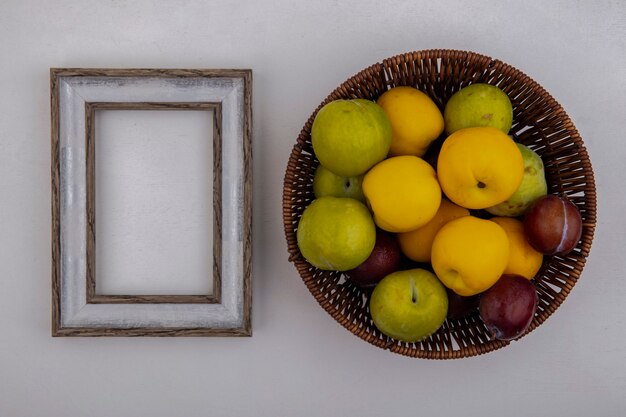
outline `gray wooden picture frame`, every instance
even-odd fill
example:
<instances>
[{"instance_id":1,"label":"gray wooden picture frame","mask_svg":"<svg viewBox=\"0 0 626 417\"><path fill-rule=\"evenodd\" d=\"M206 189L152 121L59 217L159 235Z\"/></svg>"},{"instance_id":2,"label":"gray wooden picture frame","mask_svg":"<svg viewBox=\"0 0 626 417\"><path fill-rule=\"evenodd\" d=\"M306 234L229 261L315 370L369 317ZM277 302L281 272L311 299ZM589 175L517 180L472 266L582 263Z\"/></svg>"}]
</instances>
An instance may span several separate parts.
<instances>
[{"instance_id":1,"label":"gray wooden picture frame","mask_svg":"<svg viewBox=\"0 0 626 417\"><path fill-rule=\"evenodd\" d=\"M174 69L95 69L51 68L52 234L52 336L251 336L251 187L252 165L251 133L252 119L251 103L252 71L236 69L202 70ZM178 110L185 111L210 110L213 118L213 166L208 168L213 170L213 269L212 274L213 290L210 295L101 295L96 293L95 248L97 243L95 227L95 115L97 110Z\"/></svg>"}]
</instances>

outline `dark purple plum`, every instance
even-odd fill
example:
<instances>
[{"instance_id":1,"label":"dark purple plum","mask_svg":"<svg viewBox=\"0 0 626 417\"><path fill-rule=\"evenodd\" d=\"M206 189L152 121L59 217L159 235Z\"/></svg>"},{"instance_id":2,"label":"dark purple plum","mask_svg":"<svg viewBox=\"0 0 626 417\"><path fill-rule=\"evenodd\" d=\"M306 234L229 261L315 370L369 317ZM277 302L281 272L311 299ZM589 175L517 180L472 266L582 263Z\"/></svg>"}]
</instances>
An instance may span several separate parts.
<instances>
[{"instance_id":1,"label":"dark purple plum","mask_svg":"<svg viewBox=\"0 0 626 417\"><path fill-rule=\"evenodd\" d=\"M446 289L448 296L448 310L447 317L451 319L456 319L464 317L476 310L479 304L479 295L469 296L462 296L457 294L453 291L447 288Z\"/></svg>"},{"instance_id":2,"label":"dark purple plum","mask_svg":"<svg viewBox=\"0 0 626 417\"><path fill-rule=\"evenodd\" d=\"M524 334L532 321L537 308L538 298L534 284L525 278L518 275L503 275L494 285L482 294L479 304L479 313L480 317L493 337L500 340L513 340Z\"/></svg>"},{"instance_id":3,"label":"dark purple plum","mask_svg":"<svg viewBox=\"0 0 626 417\"><path fill-rule=\"evenodd\" d=\"M582 232L582 220L580 212L574 204L567 199L553 195L549 195L540 198L531 205L524 215L524 233L530 245L545 255L566 254L572 250L579 242Z\"/></svg>"},{"instance_id":4,"label":"dark purple plum","mask_svg":"<svg viewBox=\"0 0 626 417\"><path fill-rule=\"evenodd\" d=\"M351 270L344 272L352 282L364 287L374 286L387 275L400 269L401 253L399 246L395 236L387 232L377 229L376 234L376 243L369 257L362 264Z\"/></svg>"}]
</instances>

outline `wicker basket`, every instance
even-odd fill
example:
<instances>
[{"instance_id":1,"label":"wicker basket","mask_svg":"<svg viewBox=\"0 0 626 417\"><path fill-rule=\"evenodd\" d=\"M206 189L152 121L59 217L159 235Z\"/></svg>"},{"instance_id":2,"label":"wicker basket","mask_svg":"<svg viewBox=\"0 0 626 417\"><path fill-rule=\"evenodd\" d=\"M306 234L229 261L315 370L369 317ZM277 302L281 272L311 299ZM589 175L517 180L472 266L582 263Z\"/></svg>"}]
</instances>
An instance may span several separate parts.
<instances>
[{"instance_id":1,"label":"wicker basket","mask_svg":"<svg viewBox=\"0 0 626 417\"><path fill-rule=\"evenodd\" d=\"M401 342L384 335L376 328L369 314L368 293L350 282L339 272L320 270L310 265L302 256L296 243L296 229L303 210L313 200L312 179L318 163L311 145L310 132L315 115L324 104L337 99L357 98L376 99L385 91L394 86L413 86L428 94L442 110L450 96L462 87L478 82L496 85L508 94L514 107L514 120L511 132L515 139L536 151L544 161L549 193L566 196L577 205L583 217L583 231L581 240L575 249L566 256L545 256L543 266L534 280L539 296L537 313L526 334L542 324L564 301L580 277L593 240L596 221L596 194L594 176L588 154L574 125L561 106L538 84L522 72L496 59L470 52L450 50L427 50L398 55L366 68L343 83L330 94L313 113L303 127L291 154L284 179L283 200L283 219L290 261L294 263L305 284L320 305L339 323L355 335L376 346L406 356L435 359L454 359L483 354L506 346L509 342L491 339L477 312L460 319L446 321L436 334L418 343Z\"/></svg>"}]
</instances>

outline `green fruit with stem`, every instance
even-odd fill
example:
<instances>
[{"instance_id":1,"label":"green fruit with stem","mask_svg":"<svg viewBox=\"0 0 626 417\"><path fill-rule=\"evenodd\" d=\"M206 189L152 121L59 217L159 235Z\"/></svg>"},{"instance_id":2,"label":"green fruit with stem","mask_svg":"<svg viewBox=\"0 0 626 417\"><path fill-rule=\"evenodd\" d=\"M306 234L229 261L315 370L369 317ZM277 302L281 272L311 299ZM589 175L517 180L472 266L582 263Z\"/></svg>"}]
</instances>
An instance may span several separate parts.
<instances>
[{"instance_id":1,"label":"green fruit with stem","mask_svg":"<svg viewBox=\"0 0 626 417\"><path fill-rule=\"evenodd\" d=\"M441 326L446 318L448 307L448 297L444 286L433 273L420 268L391 273L381 280L373 290L370 300L370 312L375 325L384 334L401 341L410 342L416 342L424 339L437 331Z\"/></svg>"}]
</instances>

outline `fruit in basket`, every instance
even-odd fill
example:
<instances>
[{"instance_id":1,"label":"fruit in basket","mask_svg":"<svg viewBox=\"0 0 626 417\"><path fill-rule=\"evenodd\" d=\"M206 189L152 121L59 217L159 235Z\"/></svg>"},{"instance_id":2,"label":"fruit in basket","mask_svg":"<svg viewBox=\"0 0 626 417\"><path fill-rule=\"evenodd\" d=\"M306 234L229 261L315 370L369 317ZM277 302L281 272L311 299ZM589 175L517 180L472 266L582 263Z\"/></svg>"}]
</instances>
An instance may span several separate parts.
<instances>
[{"instance_id":1,"label":"fruit in basket","mask_svg":"<svg viewBox=\"0 0 626 417\"><path fill-rule=\"evenodd\" d=\"M314 120L311 131L311 141L316 156L323 166L337 175L344 177L351 177L363 174L374 165L382 160L387 156L391 142L392 131L390 122L384 110L375 102L363 99L336 100L327 104L320 109Z\"/></svg>"},{"instance_id":2,"label":"fruit in basket","mask_svg":"<svg viewBox=\"0 0 626 417\"><path fill-rule=\"evenodd\" d=\"M509 257L509 240L505 231L499 225L494 222L471 216L464 216L449 222L442 227L435 237L432 248L432 265L435 273L445 286L462 296L470 296L483 292L494 284L503 273L507 265Z\"/></svg>"},{"instance_id":3,"label":"fruit in basket","mask_svg":"<svg viewBox=\"0 0 626 417\"><path fill-rule=\"evenodd\" d=\"M390 156L408 155L423 156L429 146L444 130L444 119L438 107L429 96L413 87L401 86L392 88L381 95L377 102L385 111L391 123L393 133L390 151Z\"/></svg>"},{"instance_id":4,"label":"fruit in basket","mask_svg":"<svg viewBox=\"0 0 626 417\"><path fill-rule=\"evenodd\" d=\"M509 256L508 263L503 274L513 274L522 276L529 280L534 278L542 265L543 255L532 247L528 242L525 235L522 221L509 217L496 217L489 219L501 226L506 233L509 239Z\"/></svg>"},{"instance_id":5,"label":"fruit in basket","mask_svg":"<svg viewBox=\"0 0 626 417\"><path fill-rule=\"evenodd\" d=\"M362 190L362 185L363 175L348 177L339 176L335 174L321 165L319 165L315 173L313 181L313 186L314 194L316 198L328 196L354 198L364 203L365 199Z\"/></svg>"},{"instance_id":6,"label":"fruit in basket","mask_svg":"<svg viewBox=\"0 0 626 417\"><path fill-rule=\"evenodd\" d=\"M525 235L529 243L538 251L547 255L566 254L575 248L581 238L582 230L582 220L580 212L576 206L566 198L553 195L547 195L536 200L525 213L523 222Z\"/></svg>"},{"instance_id":7,"label":"fruit in basket","mask_svg":"<svg viewBox=\"0 0 626 417\"><path fill-rule=\"evenodd\" d=\"M391 232L404 232L421 227L434 217L439 207L441 200L441 189L437 180L435 171L428 163L416 156L399 156L389 158L379 163L366 173L362 185L364 194L368 204L373 213L375 223L382 229Z\"/></svg>"},{"instance_id":8,"label":"fruit in basket","mask_svg":"<svg viewBox=\"0 0 626 417\"><path fill-rule=\"evenodd\" d=\"M477 310L479 303L479 295L467 296L460 296L450 289L446 287L448 298L448 309L447 318L454 319L462 318Z\"/></svg>"},{"instance_id":9,"label":"fruit in basket","mask_svg":"<svg viewBox=\"0 0 626 417\"><path fill-rule=\"evenodd\" d=\"M370 313L376 327L383 333L398 340L408 342L416 342L424 339L436 332L445 320L448 307L447 295L444 287L434 274L426 270L417 268L409 270L395 272L385 277L374 289L370 298Z\"/></svg>"},{"instance_id":10,"label":"fruit in basket","mask_svg":"<svg viewBox=\"0 0 626 417\"><path fill-rule=\"evenodd\" d=\"M468 210L453 203L443 198L438 210L433 218L423 226L417 229L408 232L400 233L396 236L403 254L410 259L419 262L431 262L431 254L432 244L436 234L446 223L454 219L465 216L470 214Z\"/></svg>"},{"instance_id":11,"label":"fruit in basket","mask_svg":"<svg viewBox=\"0 0 626 417\"><path fill-rule=\"evenodd\" d=\"M356 267L368 258L375 244L376 238L376 229L368 209L359 201L349 198L339 198L326 196L316 199L305 209L299 222L296 234L298 246L305 259L315 267L325 270L334 270L345 271Z\"/></svg>"},{"instance_id":12,"label":"fruit in basket","mask_svg":"<svg viewBox=\"0 0 626 417\"><path fill-rule=\"evenodd\" d=\"M456 131L445 140L440 151L437 164L437 174L442 190L449 199L458 205L471 209L482 209L496 205L508 199L518 188L522 181L524 174L524 162L521 152L513 140L507 135L492 127L474 127Z\"/></svg>"},{"instance_id":13,"label":"fruit in basket","mask_svg":"<svg viewBox=\"0 0 626 417\"><path fill-rule=\"evenodd\" d=\"M512 125L513 116L512 105L506 93L497 87L488 84L480 83L476 83L463 88L454 94L448 101L444 110L445 130L449 135L461 129L472 127L494 127L507 135Z\"/></svg>"},{"instance_id":14,"label":"fruit in basket","mask_svg":"<svg viewBox=\"0 0 626 417\"><path fill-rule=\"evenodd\" d=\"M517 190L505 201L499 204L485 209L490 213L497 216L507 216L514 217L521 216L535 200L547 194L547 186L543 163L540 156L532 150L523 144L517 143L524 161L524 175L521 183Z\"/></svg>"},{"instance_id":15,"label":"fruit in basket","mask_svg":"<svg viewBox=\"0 0 626 417\"><path fill-rule=\"evenodd\" d=\"M514 275L503 275L496 283L481 296L479 304L479 313L480 317L493 337L500 340L513 340L524 334L534 318L537 307L538 299L536 290L532 282L520 276Z\"/></svg>"},{"instance_id":16,"label":"fruit in basket","mask_svg":"<svg viewBox=\"0 0 626 417\"><path fill-rule=\"evenodd\" d=\"M346 274L351 281L361 286L366 287L372 286L376 284L387 275L400 269L401 255L399 246L394 236L387 232L377 229L376 234L376 243L370 255L365 261L355 268L347 271Z\"/></svg>"}]
</instances>

